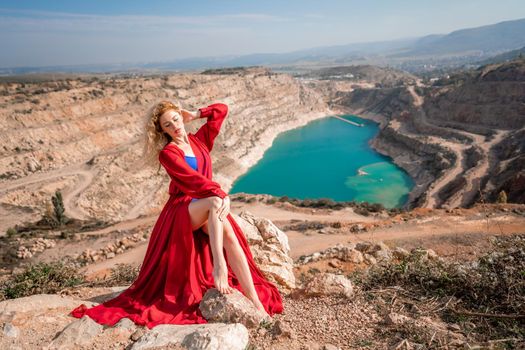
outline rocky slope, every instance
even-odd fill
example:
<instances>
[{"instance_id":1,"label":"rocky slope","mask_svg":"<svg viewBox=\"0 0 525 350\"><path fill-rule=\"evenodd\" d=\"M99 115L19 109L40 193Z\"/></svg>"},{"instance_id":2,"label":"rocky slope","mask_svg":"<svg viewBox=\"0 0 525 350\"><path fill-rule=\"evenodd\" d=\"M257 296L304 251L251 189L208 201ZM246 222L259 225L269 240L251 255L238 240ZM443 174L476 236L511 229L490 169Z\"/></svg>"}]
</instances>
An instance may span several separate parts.
<instances>
[{"instance_id":1,"label":"rocky slope","mask_svg":"<svg viewBox=\"0 0 525 350\"><path fill-rule=\"evenodd\" d=\"M205 74L191 73L123 78L112 76L71 79L33 83L4 82L0 86L0 200L2 204L0 214L5 217L0 228L2 232L15 223L43 213L51 195L58 189L63 191L65 204L70 216L79 218L94 217L104 220L129 219L153 210L165 201L167 176L163 170L157 174L156 169L136 168L141 149L142 117L153 103L162 99L172 99L181 103L184 108L191 110L216 102L222 102L230 105L230 111L212 154L214 165L214 177L227 191L235 179L258 161L278 133L306 124L310 120L326 116L330 111L318 94L286 74L275 74L261 67L216 74L212 71ZM194 132L203 123L203 119L187 126L187 131Z\"/></svg>"},{"instance_id":2,"label":"rocky slope","mask_svg":"<svg viewBox=\"0 0 525 350\"><path fill-rule=\"evenodd\" d=\"M476 201L494 201L503 189L514 202L522 203L524 189L523 184L524 170L522 158L524 143L522 135L525 122L525 83L524 79L525 61L519 61L481 67L475 71L464 73L441 80L430 86L424 86L420 80L416 84L385 88L377 88L362 83L358 84L335 82L309 80L308 84L322 93L332 109L342 113L352 113L375 120L380 124L381 131L370 143L376 150L393 158L394 162L406 170L417 183L409 196L407 207L437 207L442 206L455 207L472 205Z\"/></svg>"}]
</instances>

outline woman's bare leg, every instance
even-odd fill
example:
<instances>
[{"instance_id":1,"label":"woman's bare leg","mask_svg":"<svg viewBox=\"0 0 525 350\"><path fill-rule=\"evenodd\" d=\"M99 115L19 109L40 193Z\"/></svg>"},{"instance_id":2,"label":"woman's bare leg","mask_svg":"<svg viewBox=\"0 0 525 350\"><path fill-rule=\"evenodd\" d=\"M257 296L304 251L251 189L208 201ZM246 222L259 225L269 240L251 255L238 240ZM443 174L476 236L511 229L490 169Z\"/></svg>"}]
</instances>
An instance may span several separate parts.
<instances>
[{"instance_id":1,"label":"woman's bare leg","mask_svg":"<svg viewBox=\"0 0 525 350\"><path fill-rule=\"evenodd\" d=\"M228 219L226 218L224 222L225 231L224 232L224 246L231 267L236 277L237 277L246 296L250 299L257 309L267 314L267 313L257 294L246 256L238 240Z\"/></svg>"},{"instance_id":2,"label":"woman's bare leg","mask_svg":"<svg viewBox=\"0 0 525 350\"><path fill-rule=\"evenodd\" d=\"M256 292L246 256L238 240L228 219L226 219L223 224L224 230L224 247L228 257L228 261L243 290L246 297L250 299L257 309L268 315ZM204 232L208 234L208 226L207 223L202 226Z\"/></svg>"},{"instance_id":3,"label":"woman's bare leg","mask_svg":"<svg viewBox=\"0 0 525 350\"><path fill-rule=\"evenodd\" d=\"M223 223L219 220L219 216L217 212L221 205L223 199L214 196L197 200L190 203L188 207L193 230L197 229L207 222L208 233L210 237L210 242L213 259L213 277L216 288L222 293L228 294L234 291L228 284L228 275L227 264L223 252Z\"/></svg>"}]
</instances>

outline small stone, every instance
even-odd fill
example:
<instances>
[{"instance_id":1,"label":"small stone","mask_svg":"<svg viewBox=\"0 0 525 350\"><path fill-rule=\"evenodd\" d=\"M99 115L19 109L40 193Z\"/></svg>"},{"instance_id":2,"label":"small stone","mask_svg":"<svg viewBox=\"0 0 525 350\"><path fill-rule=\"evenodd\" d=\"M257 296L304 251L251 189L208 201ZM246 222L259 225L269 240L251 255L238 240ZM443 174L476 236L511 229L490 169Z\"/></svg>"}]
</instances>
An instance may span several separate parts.
<instances>
[{"instance_id":1,"label":"small stone","mask_svg":"<svg viewBox=\"0 0 525 350\"><path fill-rule=\"evenodd\" d=\"M341 350L340 348L332 344L331 344L327 343L329 344L324 344L322 348L324 350Z\"/></svg>"},{"instance_id":2,"label":"small stone","mask_svg":"<svg viewBox=\"0 0 525 350\"><path fill-rule=\"evenodd\" d=\"M451 330L456 332L460 332L461 331L461 327L457 324L447 324L447 328Z\"/></svg>"},{"instance_id":3,"label":"small stone","mask_svg":"<svg viewBox=\"0 0 525 350\"><path fill-rule=\"evenodd\" d=\"M394 257L399 258L397 259L402 259L409 256L409 252L405 249L401 247L396 247L392 252Z\"/></svg>"},{"instance_id":4,"label":"small stone","mask_svg":"<svg viewBox=\"0 0 525 350\"><path fill-rule=\"evenodd\" d=\"M333 259L328 262L328 265L334 268L338 268L341 267L341 262L337 259Z\"/></svg>"},{"instance_id":5,"label":"small stone","mask_svg":"<svg viewBox=\"0 0 525 350\"><path fill-rule=\"evenodd\" d=\"M364 256L364 260L367 264L372 265L376 264L377 262L377 261L372 255L368 254L365 253Z\"/></svg>"},{"instance_id":6,"label":"small stone","mask_svg":"<svg viewBox=\"0 0 525 350\"><path fill-rule=\"evenodd\" d=\"M357 243L355 249L363 253L367 253L372 249L373 245L371 242L367 242L361 242Z\"/></svg>"},{"instance_id":7,"label":"small stone","mask_svg":"<svg viewBox=\"0 0 525 350\"><path fill-rule=\"evenodd\" d=\"M400 325L410 320L410 318L406 316L399 314L390 312L386 317L385 317L383 321L385 324L392 325Z\"/></svg>"},{"instance_id":8,"label":"small stone","mask_svg":"<svg viewBox=\"0 0 525 350\"><path fill-rule=\"evenodd\" d=\"M364 260L363 254L360 250L344 247L342 250L342 254L341 259L344 261L351 262L357 264L361 264Z\"/></svg>"},{"instance_id":9,"label":"small stone","mask_svg":"<svg viewBox=\"0 0 525 350\"><path fill-rule=\"evenodd\" d=\"M373 252L381 250L390 251L390 248L382 241L380 241L374 245L371 250Z\"/></svg>"},{"instance_id":10,"label":"small stone","mask_svg":"<svg viewBox=\"0 0 525 350\"><path fill-rule=\"evenodd\" d=\"M285 337L294 339L296 336L293 330L290 326L289 324L285 323L280 320L278 320L274 322L272 329L272 333L274 337L274 338L281 337Z\"/></svg>"},{"instance_id":11,"label":"small stone","mask_svg":"<svg viewBox=\"0 0 525 350\"><path fill-rule=\"evenodd\" d=\"M392 254L390 251L390 250L381 249L374 252L373 253L374 259L375 257L377 261L390 261L392 258Z\"/></svg>"},{"instance_id":12,"label":"small stone","mask_svg":"<svg viewBox=\"0 0 525 350\"><path fill-rule=\"evenodd\" d=\"M19 336L19 329L11 323L10 322L6 322L3 329L3 332L7 337L16 338Z\"/></svg>"},{"instance_id":13,"label":"small stone","mask_svg":"<svg viewBox=\"0 0 525 350\"><path fill-rule=\"evenodd\" d=\"M432 260L433 260L437 259L438 255L434 250L430 249L426 249L426 253L428 258Z\"/></svg>"},{"instance_id":14,"label":"small stone","mask_svg":"<svg viewBox=\"0 0 525 350\"><path fill-rule=\"evenodd\" d=\"M130 339L134 341L136 341L143 336L146 332L147 331L143 328L137 328L137 330L131 334Z\"/></svg>"}]
</instances>

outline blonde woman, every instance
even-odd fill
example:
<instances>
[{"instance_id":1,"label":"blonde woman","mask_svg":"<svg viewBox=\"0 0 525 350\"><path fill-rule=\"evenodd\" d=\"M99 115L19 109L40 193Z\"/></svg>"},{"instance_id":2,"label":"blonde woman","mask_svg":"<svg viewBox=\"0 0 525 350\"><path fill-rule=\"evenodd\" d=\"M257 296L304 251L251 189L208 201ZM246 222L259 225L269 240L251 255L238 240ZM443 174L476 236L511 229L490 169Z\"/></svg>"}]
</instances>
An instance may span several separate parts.
<instances>
[{"instance_id":1,"label":"blonde woman","mask_svg":"<svg viewBox=\"0 0 525 350\"><path fill-rule=\"evenodd\" d=\"M79 318L86 314L101 324L113 325L125 316L136 323L151 328L158 324L174 324L207 323L198 307L204 293L211 288L217 288L221 293L228 294L237 289L253 302L254 306L263 312L272 315L283 311L282 299L275 285L268 281L255 264L245 236L231 215L229 197L212 178L212 164L210 156L215 140L228 113L228 105L217 102L192 113L169 101L161 101L152 107L146 117L144 157L146 162L153 161L165 168L171 179L168 192L170 196L163 208L153 229L145 257L138 276L131 286L115 298L89 309L83 304L73 310L70 314ZM184 124L199 118L207 118L206 123L194 134L185 132Z\"/></svg>"}]
</instances>

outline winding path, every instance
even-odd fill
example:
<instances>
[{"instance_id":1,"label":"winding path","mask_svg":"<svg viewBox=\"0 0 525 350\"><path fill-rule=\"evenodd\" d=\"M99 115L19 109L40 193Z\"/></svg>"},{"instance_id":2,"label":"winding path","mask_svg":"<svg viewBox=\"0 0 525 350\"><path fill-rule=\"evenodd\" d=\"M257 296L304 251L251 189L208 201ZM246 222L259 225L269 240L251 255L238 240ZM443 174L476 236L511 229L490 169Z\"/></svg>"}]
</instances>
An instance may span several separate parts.
<instances>
[{"instance_id":1,"label":"winding path","mask_svg":"<svg viewBox=\"0 0 525 350\"><path fill-rule=\"evenodd\" d=\"M482 158L475 167L467 168L465 162L465 152L469 146L465 144L451 141L434 136L428 136L429 140L435 143L446 147L456 154L456 162L444 175L433 183L427 193L427 197L424 206L427 207L434 207L445 204L450 207L458 207L470 204L479 189L482 178L487 175L490 165L490 159L494 156L491 149L502 140L508 133L508 131L502 130L494 130L498 133L492 140L487 142L484 135L475 134L463 130L444 127L434 125L428 122L425 110L422 107L424 103L424 97L417 94L414 86L408 86L407 89L413 99L413 103L420 113L421 117L421 121L425 124L434 128L438 128L462 134L470 139L472 143L479 147L483 153ZM449 183L464 174L467 183L468 184L442 203L437 194ZM417 86L421 86L420 81Z\"/></svg>"},{"instance_id":2,"label":"winding path","mask_svg":"<svg viewBox=\"0 0 525 350\"><path fill-rule=\"evenodd\" d=\"M1 196L12 190L32 184L42 182L48 182L51 180L62 177L73 176L78 176L80 180L76 183L73 188L67 188L62 191L63 199L65 210L65 214L69 217L80 219L86 218L87 214L75 204L76 197L90 185L95 175L96 175L89 165L83 163L79 164L73 164L67 167L53 170L43 173L39 173L5 183L0 184L0 196Z\"/></svg>"}]
</instances>

